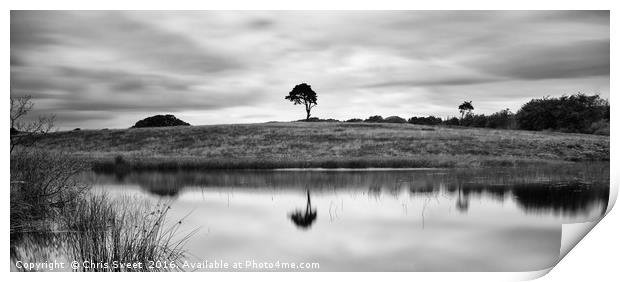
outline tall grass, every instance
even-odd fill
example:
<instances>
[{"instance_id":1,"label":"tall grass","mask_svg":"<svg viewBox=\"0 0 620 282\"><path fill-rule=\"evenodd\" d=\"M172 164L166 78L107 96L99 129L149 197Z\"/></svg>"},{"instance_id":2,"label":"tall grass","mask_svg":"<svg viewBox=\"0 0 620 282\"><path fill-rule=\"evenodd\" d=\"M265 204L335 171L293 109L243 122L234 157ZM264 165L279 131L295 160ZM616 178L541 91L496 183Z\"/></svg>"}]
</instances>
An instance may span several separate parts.
<instances>
[{"instance_id":1,"label":"tall grass","mask_svg":"<svg viewBox=\"0 0 620 282\"><path fill-rule=\"evenodd\" d=\"M142 263L143 268L137 269L101 268L89 268L81 267L78 271L163 271L172 269L158 268L146 268L148 261L161 261L174 262L185 255L183 245L192 233L179 239L177 235L181 221L170 225L165 222L169 207L165 202L154 205L134 199L113 199L104 194L96 194L89 190L90 186L81 182L78 175L89 167L86 163L66 153L41 151L30 148L22 148L11 153L10 216L11 257L13 261L26 257L33 261L46 261L46 257L58 254L68 260L99 262L110 264L114 261L128 263Z\"/></svg>"},{"instance_id":2,"label":"tall grass","mask_svg":"<svg viewBox=\"0 0 620 282\"><path fill-rule=\"evenodd\" d=\"M167 203L159 203L154 206L145 201L138 201L132 198L126 198L112 202L105 194L90 195L89 197L79 203L72 216L67 217L65 224L70 231L67 236L71 255L75 260L103 263L111 267L87 268L81 266L79 271L163 271L176 269L154 268L149 268L149 262L156 261L171 263L176 263L185 256L184 244L193 232L179 239L175 236L183 221L167 226L166 221L166 216L170 207ZM131 263L141 263L141 267L136 269L121 269L112 267L112 262Z\"/></svg>"}]
</instances>

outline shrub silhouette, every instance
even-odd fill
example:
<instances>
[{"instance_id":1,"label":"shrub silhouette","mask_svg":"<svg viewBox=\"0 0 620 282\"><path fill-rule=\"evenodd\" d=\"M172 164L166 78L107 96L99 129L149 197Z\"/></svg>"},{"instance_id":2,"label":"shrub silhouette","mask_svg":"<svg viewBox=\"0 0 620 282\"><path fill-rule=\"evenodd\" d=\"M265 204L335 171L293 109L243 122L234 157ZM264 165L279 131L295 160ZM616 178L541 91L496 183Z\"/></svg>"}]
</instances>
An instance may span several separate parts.
<instances>
[{"instance_id":1,"label":"shrub silhouette","mask_svg":"<svg viewBox=\"0 0 620 282\"><path fill-rule=\"evenodd\" d=\"M462 118L461 123L462 126L475 127L486 127L487 121L487 117L483 114L479 115L471 114L467 114Z\"/></svg>"},{"instance_id":2,"label":"shrub silhouette","mask_svg":"<svg viewBox=\"0 0 620 282\"><path fill-rule=\"evenodd\" d=\"M158 115L146 118L137 122L132 128L158 127L179 126L189 126L190 124L183 121L177 118L173 115L167 114L169 115Z\"/></svg>"},{"instance_id":3,"label":"shrub silhouette","mask_svg":"<svg viewBox=\"0 0 620 282\"><path fill-rule=\"evenodd\" d=\"M427 125L438 125L442 123L442 119L437 117L431 116L427 117L412 117L407 121L412 124Z\"/></svg>"},{"instance_id":4,"label":"shrub silhouette","mask_svg":"<svg viewBox=\"0 0 620 282\"><path fill-rule=\"evenodd\" d=\"M339 120L331 118L326 119L322 119L317 117L311 117L311 118L299 120L296 121L301 122L340 122Z\"/></svg>"},{"instance_id":5,"label":"shrub silhouette","mask_svg":"<svg viewBox=\"0 0 620 282\"><path fill-rule=\"evenodd\" d=\"M460 122L458 118L454 117L453 118L447 119L444 123L445 125L452 126L456 126L460 125Z\"/></svg>"},{"instance_id":6,"label":"shrub silhouette","mask_svg":"<svg viewBox=\"0 0 620 282\"><path fill-rule=\"evenodd\" d=\"M358 118L354 118L346 120L346 122L363 122L363 120Z\"/></svg>"},{"instance_id":7,"label":"shrub silhouette","mask_svg":"<svg viewBox=\"0 0 620 282\"><path fill-rule=\"evenodd\" d=\"M515 114L510 111L509 109L505 109L495 113L487 117L487 122L486 127L493 128L514 129L516 126Z\"/></svg>"},{"instance_id":8,"label":"shrub silhouette","mask_svg":"<svg viewBox=\"0 0 620 282\"><path fill-rule=\"evenodd\" d=\"M388 123L405 123L408 121L398 116L391 116L386 118L385 118L383 122Z\"/></svg>"},{"instance_id":9,"label":"shrub silhouette","mask_svg":"<svg viewBox=\"0 0 620 282\"><path fill-rule=\"evenodd\" d=\"M483 114L477 115L472 113L473 109L472 101L465 101L458 107L462 119L453 118L443 121L442 124L447 126L458 125L470 127L478 127L533 130L549 130L573 133L581 133L609 135L610 106L608 101L597 95L588 96L582 92L568 96L565 95L557 98L546 97L538 99L533 99L521 107L516 114L507 109L502 110L487 116ZM421 124L430 124L438 121L428 118L411 117L408 123Z\"/></svg>"},{"instance_id":10,"label":"shrub silhouette","mask_svg":"<svg viewBox=\"0 0 620 282\"><path fill-rule=\"evenodd\" d=\"M520 129L531 130L554 130L566 132L585 133L594 133L594 128L604 123L597 124L593 128L593 124L602 121L609 120L609 103L597 95L589 96L582 93L578 93L570 96L562 96L558 98L553 98L545 97L541 99L534 99L523 105L516 115L516 121Z\"/></svg>"},{"instance_id":11,"label":"shrub silhouette","mask_svg":"<svg viewBox=\"0 0 620 282\"><path fill-rule=\"evenodd\" d=\"M608 118L607 120L603 119L603 120L598 121L591 124L589 130L587 130L593 134L600 135L605 135L609 136L610 134L610 124Z\"/></svg>"},{"instance_id":12,"label":"shrub silhouette","mask_svg":"<svg viewBox=\"0 0 620 282\"><path fill-rule=\"evenodd\" d=\"M383 117L379 115L374 115L376 116L371 116L365 120L364 121L364 122L379 123L384 121Z\"/></svg>"}]
</instances>

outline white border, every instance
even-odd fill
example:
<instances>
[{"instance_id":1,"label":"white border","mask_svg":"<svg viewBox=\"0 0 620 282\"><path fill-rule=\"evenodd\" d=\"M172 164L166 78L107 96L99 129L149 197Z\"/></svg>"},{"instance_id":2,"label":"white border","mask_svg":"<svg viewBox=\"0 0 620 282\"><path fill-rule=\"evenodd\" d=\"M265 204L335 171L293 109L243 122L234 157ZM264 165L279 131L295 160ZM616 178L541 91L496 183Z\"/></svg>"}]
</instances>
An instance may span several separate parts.
<instances>
[{"instance_id":1,"label":"white border","mask_svg":"<svg viewBox=\"0 0 620 282\"><path fill-rule=\"evenodd\" d=\"M375 1L331 1L327 0L299 1L268 0L256 1L229 0L222 4L209 3L205 1L189 1L185 0L165 1L158 0L142 1L113 0L96 2L92 1L62 0L51 1L37 0L24 0L20 1L1 2L5 8L1 16L3 27L2 31L4 40L2 62L4 66L2 78L5 100L9 97L10 53L9 26L10 22L9 10L14 9L157 9L161 10L208 9L314 9L318 10L347 9L370 9L469 10L520 9L524 10L589 9L611 10L612 49L619 50L616 38L618 29L617 10L612 1L577 1L571 0L557 1L525 0L508 2L504 1L483 1L479 0L459 1L436 0L422 2L389 0ZM593 278L597 281L612 281L617 279L618 239L620 221L618 212L612 210L574 250L548 275L541 279L547 281L582 281ZM529 277L519 273L444 273L307 273L302 275L295 273L211 273L207 275L189 272L185 277L199 279L229 279L291 281L315 281L327 278L338 280L352 279L385 280L479 281L502 281ZM68 274L45 273L27 274L9 273L10 280L17 279L57 281L92 279L96 281L106 281L115 276L84 274ZM3 204L2 223L5 231L1 234L5 250L9 250L9 198L6 193ZM612 52L612 61L610 97L612 108L616 107L615 97L611 94L617 88L614 82L617 77L614 67L618 62L618 57ZM126 274L122 277L131 279L132 275L139 275L140 279L175 279L177 274ZM8 184L9 174L9 160L8 151L2 151L1 173L3 181ZM618 140L618 130L619 112L612 112L612 133L611 140ZM611 143L611 171L617 171L617 148ZM8 128L0 133L4 148L8 147ZM612 188L617 195L618 183L618 175L612 173ZM8 103L2 103L4 112L8 112ZM529 278L535 278L544 272L530 274ZM5 262L4 266L8 273L10 264ZM9 261L9 256L4 257Z\"/></svg>"}]
</instances>

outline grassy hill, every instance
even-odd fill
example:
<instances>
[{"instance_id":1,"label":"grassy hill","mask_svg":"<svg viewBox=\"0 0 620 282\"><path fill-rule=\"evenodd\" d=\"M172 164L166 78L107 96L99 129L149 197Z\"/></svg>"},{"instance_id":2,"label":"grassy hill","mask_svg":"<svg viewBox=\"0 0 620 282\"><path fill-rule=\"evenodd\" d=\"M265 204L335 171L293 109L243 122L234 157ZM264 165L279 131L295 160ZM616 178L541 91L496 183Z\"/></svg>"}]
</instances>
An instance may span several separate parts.
<instances>
[{"instance_id":1,"label":"grassy hill","mask_svg":"<svg viewBox=\"0 0 620 282\"><path fill-rule=\"evenodd\" d=\"M41 140L40 144L47 150L63 150L92 161L97 169L109 169L121 166L137 169L150 168L190 168L199 169L222 168L248 168L339 167L357 168L368 167L467 167L508 166L579 161L609 161L609 136L486 129L437 127L403 124L345 123L315 123L293 122L284 123L242 124L155 128L140 128L109 130L89 130L56 132Z\"/></svg>"}]
</instances>

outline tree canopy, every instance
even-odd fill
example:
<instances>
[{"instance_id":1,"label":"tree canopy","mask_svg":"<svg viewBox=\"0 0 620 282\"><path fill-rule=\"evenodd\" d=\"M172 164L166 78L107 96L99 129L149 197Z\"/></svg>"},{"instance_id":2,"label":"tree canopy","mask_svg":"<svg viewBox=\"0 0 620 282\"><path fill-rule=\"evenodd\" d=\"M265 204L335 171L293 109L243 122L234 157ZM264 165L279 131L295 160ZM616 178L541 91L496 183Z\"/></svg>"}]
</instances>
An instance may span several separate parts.
<instances>
[{"instance_id":1,"label":"tree canopy","mask_svg":"<svg viewBox=\"0 0 620 282\"><path fill-rule=\"evenodd\" d=\"M461 119L463 118L465 114L467 114L471 113L474 109L472 102L473 101L465 101L458 107L460 114L461 112Z\"/></svg>"},{"instance_id":2,"label":"tree canopy","mask_svg":"<svg viewBox=\"0 0 620 282\"><path fill-rule=\"evenodd\" d=\"M516 114L516 118L519 128L529 130L557 130L567 132L591 133L597 130L591 126L601 120L608 122L610 117L610 108L607 100L601 99L599 95L588 96L582 93L578 93L573 95L556 98L545 97L540 99L533 99L524 105Z\"/></svg>"},{"instance_id":3,"label":"tree canopy","mask_svg":"<svg viewBox=\"0 0 620 282\"><path fill-rule=\"evenodd\" d=\"M290 92L288 96L284 98L291 101L296 105L299 104L303 104L307 113L306 120L310 120L310 112L313 107L317 105L317 93L312 90L311 86L305 83L296 85Z\"/></svg>"}]
</instances>

